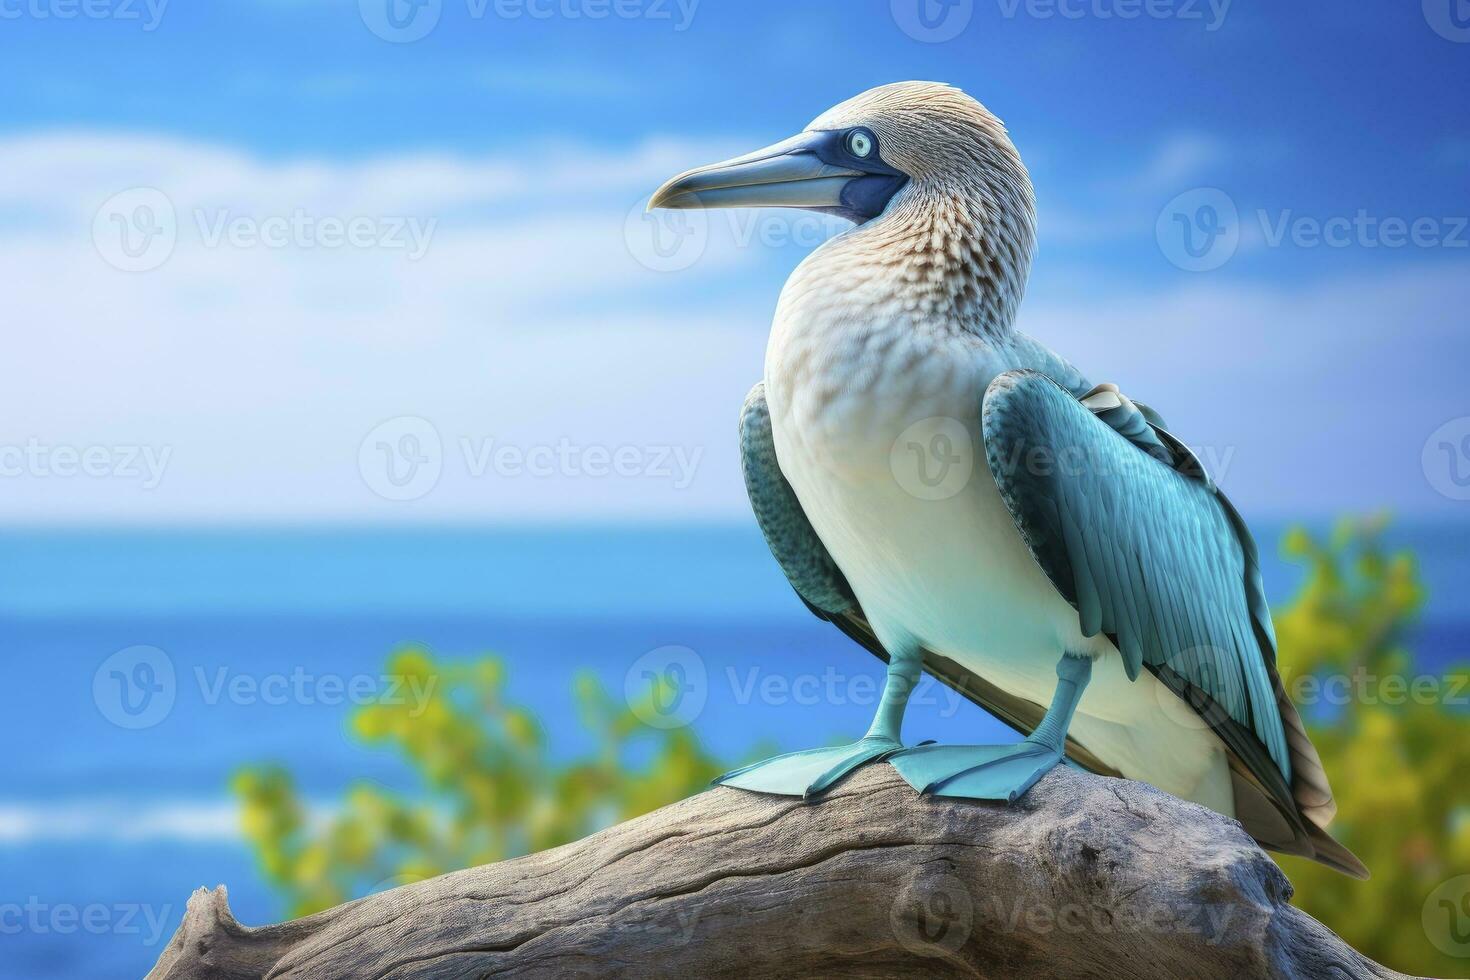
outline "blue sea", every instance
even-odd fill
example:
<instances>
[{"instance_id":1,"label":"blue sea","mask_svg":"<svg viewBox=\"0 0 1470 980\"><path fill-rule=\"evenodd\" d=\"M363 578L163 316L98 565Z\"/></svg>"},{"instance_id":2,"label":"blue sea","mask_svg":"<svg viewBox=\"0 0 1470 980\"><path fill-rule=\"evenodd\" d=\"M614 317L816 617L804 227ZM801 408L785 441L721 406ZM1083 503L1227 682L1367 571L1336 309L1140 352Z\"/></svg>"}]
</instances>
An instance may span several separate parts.
<instances>
[{"instance_id":1,"label":"blue sea","mask_svg":"<svg viewBox=\"0 0 1470 980\"><path fill-rule=\"evenodd\" d=\"M352 701L384 690L385 657L405 644L422 644L443 658L499 654L510 667L510 696L537 711L556 754L569 757L592 748L572 710L571 679L588 668L616 695L673 656L703 672L707 694L684 717L714 752L737 759L759 743L795 749L861 733L870 718L880 665L830 627L812 618L792 595L753 527L652 528L359 530L90 530L0 533L0 637L7 688L0 731L7 754L0 794L0 972L9 977L114 977L145 974L173 933L192 889L225 882L234 914L247 925L276 921L284 912L239 837L227 778L241 765L274 760L290 766L307 798L327 804L355 779L412 789L412 777L393 756L356 744L344 731ZM1469 524L1401 525L1388 539L1417 553L1432 600L1412 642L1426 671L1470 652L1470 528ZM905 731L909 737L1000 739L1011 736L997 723L936 685L922 689ZM1302 574L1274 556L1279 527L1258 527L1272 601L1288 598Z\"/></svg>"}]
</instances>

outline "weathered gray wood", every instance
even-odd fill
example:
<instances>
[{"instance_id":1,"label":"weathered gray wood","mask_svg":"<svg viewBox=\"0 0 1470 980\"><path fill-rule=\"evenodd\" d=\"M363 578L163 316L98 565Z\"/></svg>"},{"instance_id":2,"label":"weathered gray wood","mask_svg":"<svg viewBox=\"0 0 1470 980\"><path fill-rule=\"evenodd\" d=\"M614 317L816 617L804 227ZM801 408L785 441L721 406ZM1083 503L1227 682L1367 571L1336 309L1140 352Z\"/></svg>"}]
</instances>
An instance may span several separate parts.
<instances>
[{"instance_id":1,"label":"weathered gray wood","mask_svg":"<svg viewBox=\"0 0 1470 980\"><path fill-rule=\"evenodd\" d=\"M728 977L790 976L1060 978L1385 978L1401 976L1359 956L1326 928L1289 904L1290 884L1275 865L1233 821L1136 783L1058 769L1014 806L919 797L886 764L865 767L816 804L719 788L555 850L399 887L293 922L259 928L240 927L229 913L223 888L195 892L179 930L149 976L153 980L196 978L408 978L627 976Z\"/></svg>"}]
</instances>

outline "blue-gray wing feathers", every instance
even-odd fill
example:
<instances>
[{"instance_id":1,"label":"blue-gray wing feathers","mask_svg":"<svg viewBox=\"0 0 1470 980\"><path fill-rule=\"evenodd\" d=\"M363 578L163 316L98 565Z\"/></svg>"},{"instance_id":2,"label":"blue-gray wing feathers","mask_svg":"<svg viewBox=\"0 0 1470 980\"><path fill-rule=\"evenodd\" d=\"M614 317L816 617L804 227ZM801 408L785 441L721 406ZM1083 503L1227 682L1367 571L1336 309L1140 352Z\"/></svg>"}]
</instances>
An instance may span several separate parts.
<instances>
[{"instance_id":1,"label":"blue-gray wing feathers","mask_svg":"<svg viewBox=\"0 0 1470 980\"><path fill-rule=\"evenodd\" d=\"M1272 680L1258 634L1248 590L1245 552L1234 524L1211 485L1182 475L1156 455L1138 450L1135 432L1118 430L1039 372L1018 371L996 378L985 395L983 417L987 459L1004 499L1032 553L1059 591L1078 608L1083 634L1112 636L1132 678L1144 667L1169 670L1218 704L1230 718L1255 733L1287 782L1292 768ZM1109 410L1128 414L1122 403ZM1141 413L1128 421L1145 424Z\"/></svg>"},{"instance_id":2,"label":"blue-gray wing feathers","mask_svg":"<svg viewBox=\"0 0 1470 980\"><path fill-rule=\"evenodd\" d=\"M849 585L811 525L789 483L781 472L776 456L770 418L762 384L756 384L748 394L740 417L740 445L742 470L748 494L759 525L771 551L796 592L813 611L825 618L850 612L857 604Z\"/></svg>"}]
</instances>

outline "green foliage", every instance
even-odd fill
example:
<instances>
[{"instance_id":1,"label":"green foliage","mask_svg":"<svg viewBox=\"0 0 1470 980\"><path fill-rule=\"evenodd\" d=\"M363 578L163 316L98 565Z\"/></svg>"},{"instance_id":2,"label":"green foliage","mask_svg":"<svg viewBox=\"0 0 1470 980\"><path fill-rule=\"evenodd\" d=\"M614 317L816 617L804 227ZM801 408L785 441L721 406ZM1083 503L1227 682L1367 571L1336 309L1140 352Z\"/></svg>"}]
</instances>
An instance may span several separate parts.
<instances>
[{"instance_id":1,"label":"green foliage","mask_svg":"<svg viewBox=\"0 0 1470 980\"><path fill-rule=\"evenodd\" d=\"M1306 565L1308 576L1296 599L1275 614L1282 679L1299 706L1332 781L1340 815L1330 829L1368 865L1373 878L1357 883L1301 858L1280 859L1297 889L1295 903L1324 922L1364 954L1401 971L1432 976L1464 975L1466 963L1436 949L1420 919L1426 903L1438 885L1470 870L1470 713L1462 705L1470 689L1464 665L1436 676L1421 673L1402 638L1422 604L1424 595L1412 556L1386 553L1381 541L1382 521L1341 524L1326 542L1296 529L1282 543L1287 556Z\"/></svg>"},{"instance_id":2,"label":"green foliage","mask_svg":"<svg viewBox=\"0 0 1470 980\"><path fill-rule=\"evenodd\" d=\"M440 662L423 651L409 650L392 657L387 673L405 682L400 689L423 692L423 697L394 699L356 709L351 721L353 732L368 744L398 749L423 779L426 793L411 800L371 783L353 786L340 808L324 819L313 819L285 771L270 766L238 772L232 786L242 802L244 832L257 853L264 875L286 896L292 915L306 915L373 890L560 845L698 792L725 768L703 751L689 729L657 730L641 724L650 711L613 700L590 675L578 678L575 692L582 719L598 747L590 757L559 764L548 757L545 735L529 711L503 701L504 667L494 658L465 662ZM648 699L669 694L654 687Z\"/></svg>"}]
</instances>

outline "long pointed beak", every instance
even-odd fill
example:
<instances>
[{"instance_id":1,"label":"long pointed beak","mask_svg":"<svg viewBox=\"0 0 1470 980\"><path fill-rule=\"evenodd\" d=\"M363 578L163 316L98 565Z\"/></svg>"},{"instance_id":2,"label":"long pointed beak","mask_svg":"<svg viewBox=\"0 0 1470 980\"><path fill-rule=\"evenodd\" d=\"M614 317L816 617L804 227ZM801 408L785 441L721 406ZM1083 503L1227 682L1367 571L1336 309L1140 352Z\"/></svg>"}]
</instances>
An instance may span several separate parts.
<instances>
[{"instance_id":1,"label":"long pointed beak","mask_svg":"<svg viewBox=\"0 0 1470 980\"><path fill-rule=\"evenodd\" d=\"M843 205L843 190L853 178L863 176L863 172L831 165L822 161L813 150L818 136L808 132L742 156L682 173L663 184L650 199L648 208L697 209L724 207L758 207L839 208Z\"/></svg>"}]
</instances>

